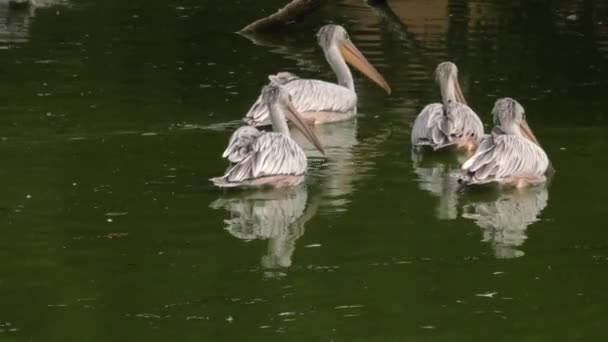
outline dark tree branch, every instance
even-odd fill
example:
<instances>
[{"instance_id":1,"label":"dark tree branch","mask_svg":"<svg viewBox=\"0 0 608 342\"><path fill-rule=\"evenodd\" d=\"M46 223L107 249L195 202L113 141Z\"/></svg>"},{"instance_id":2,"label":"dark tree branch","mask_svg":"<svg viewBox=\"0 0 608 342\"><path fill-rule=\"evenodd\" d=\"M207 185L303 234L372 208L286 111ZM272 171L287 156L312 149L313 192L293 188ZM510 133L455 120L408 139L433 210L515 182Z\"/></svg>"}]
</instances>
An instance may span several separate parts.
<instances>
[{"instance_id":1,"label":"dark tree branch","mask_svg":"<svg viewBox=\"0 0 608 342\"><path fill-rule=\"evenodd\" d=\"M261 32L271 30L277 27L283 26L314 11L326 2L326 0L293 0L275 13L267 17L258 20L248 25L238 32L244 33Z\"/></svg>"}]
</instances>

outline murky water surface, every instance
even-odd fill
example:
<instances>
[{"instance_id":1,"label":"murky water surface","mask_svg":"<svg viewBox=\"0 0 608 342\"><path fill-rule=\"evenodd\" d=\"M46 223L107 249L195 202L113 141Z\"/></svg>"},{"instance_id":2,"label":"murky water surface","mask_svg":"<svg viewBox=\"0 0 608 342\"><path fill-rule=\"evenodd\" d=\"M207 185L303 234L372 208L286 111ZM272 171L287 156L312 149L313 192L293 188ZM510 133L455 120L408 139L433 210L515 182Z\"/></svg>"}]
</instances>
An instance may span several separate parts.
<instances>
[{"instance_id":1,"label":"murky water surface","mask_svg":"<svg viewBox=\"0 0 608 342\"><path fill-rule=\"evenodd\" d=\"M599 341L605 339L608 314L608 233L606 226L608 147L608 5L601 1L390 1L392 7L368 7L362 0L335 1L284 33L248 38L232 33L253 19L276 10L284 1L96 1L90 0L44 1L39 9L13 10L0 0L0 180L0 341L218 341L256 340L341 341ZM318 128L328 153L324 159L308 146L311 174L304 186L280 191L223 192L212 189L206 180L226 169L220 155L237 121L247 111L269 74L284 70L306 77L334 79L313 36L327 22L343 23L358 46L387 78L394 91L390 97L356 73L361 112L355 121ZM410 155L409 132L413 119L423 106L440 98L431 74L436 64L446 59L457 62L465 96L484 122L491 123L490 110L497 97L513 96L525 106L530 123L559 172L549 186L521 191L485 191L456 195L453 190L459 162L446 154L423 158Z\"/></svg>"}]
</instances>

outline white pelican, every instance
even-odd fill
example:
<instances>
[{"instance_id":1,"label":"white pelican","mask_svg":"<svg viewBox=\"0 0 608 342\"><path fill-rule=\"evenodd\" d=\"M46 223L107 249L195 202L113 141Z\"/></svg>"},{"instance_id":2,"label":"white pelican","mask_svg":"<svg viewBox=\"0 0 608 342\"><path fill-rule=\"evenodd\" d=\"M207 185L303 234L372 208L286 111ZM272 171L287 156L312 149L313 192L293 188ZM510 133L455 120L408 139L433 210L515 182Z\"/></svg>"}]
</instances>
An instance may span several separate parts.
<instances>
[{"instance_id":1,"label":"white pelican","mask_svg":"<svg viewBox=\"0 0 608 342\"><path fill-rule=\"evenodd\" d=\"M231 137L228 146L223 154L223 158L227 158L232 164L223 176L210 179L213 184L219 187L251 187L268 186L277 187L297 185L303 181L307 168L307 158L305 153L302 149L290 136L286 119L286 115L303 134L309 140L324 154L324 151L314 132L308 127L292 104L288 91L280 85L271 83L263 88L261 98L268 108L274 132L261 132L251 126L244 126L235 131Z\"/></svg>"},{"instance_id":2,"label":"white pelican","mask_svg":"<svg viewBox=\"0 0 608 342\"><path fill-rule=\"evenodd\" d=\"M484 137L475 154L462 165L462 175L460 181L465 185L475 184L496 183L504 185L512 185L519 188L532 184L543 183L546 179L546 173L553 171L547 155L540 145L527 123L524 112L524 108L516 101L510 98L498 99L492 111L496 125L491 134Z\"/></svg>"},{"instance_id":3,"label":"white pelican","mask_svg":"<svg viewBox=\"0 0 608 342\"><path fill-rule=\"evenodd\" d=\"M318 124L347 120L355 117L357 110L357 95L355 91L353 78L351 72L346 63L347 62L356 68L390 94L391 90L384 78L379 73L367 60L351 41L348 34L344 28L338 25L325 25L317 33L318 42L322 49L328 62L337 76L338 84L314 79L302 79L292 73L284 72L269 76L270 81L285 86L292 97L293 105L307 122ZM261 95L253 105L244 119L249 125L256 126L268 125L270 121L268 108L264 104Z\"/></svg>"},{"instance_id":4,"label":"white pelican","mask_svg":"<svg viewBox=\"0 0 608 342\"><path fill-rule=\"evenodd\" d=\"M434 103L426 106L417 117L414 123L411 135L411 142L413 146L430 146L435 150L448 146L455 145L459 148L469 152L474 151L483 135L483 124L473 110L467 105L458 81L458 71L456 65L451 62L442 62L436 67L435 78L441 89L442 103Z\"/></svg>"}]
</instances>

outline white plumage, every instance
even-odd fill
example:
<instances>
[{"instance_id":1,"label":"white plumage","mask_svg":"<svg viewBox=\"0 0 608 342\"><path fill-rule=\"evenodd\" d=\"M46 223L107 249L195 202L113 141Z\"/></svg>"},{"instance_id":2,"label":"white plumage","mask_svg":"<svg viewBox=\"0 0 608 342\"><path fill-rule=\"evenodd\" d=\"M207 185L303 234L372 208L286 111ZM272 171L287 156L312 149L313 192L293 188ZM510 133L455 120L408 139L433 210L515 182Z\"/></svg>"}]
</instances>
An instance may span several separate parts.
<instances>
[{"instance_id":1,"label":"white plumage","mask_svg":"<svg viewBox=\"0 0 608 342\"><path fill-rule=\"evenodd\" d=\"M412 146L430 146L436 150L447 146L454 145L471 150L478 144L483 135L483 124L477 115L466 103L457 79L457 68L452 62L444 62L439 64L436 70L436 79L440 86L443 103L435 103L425 106L416 119L412 128L411 139Z\"/></svg>"},{"instance_id":2,"label":"white plumage","mask_svg":"<svg viewBox=\"0 0 608 342\"><path fill-rule=\"evenodd\" d=\"M228 157L231 162L235 163L222 178L214 180L215 185L224 187L247 186L253 186L264 183L263 178L275 176L294 176L299 177L305 174L307 167L307 161L305 153L296 142L287 135L275 132L260 132L256 135L248 134L247 129L252 127L241 127L232 136L234 144L229 145L223 155ZM286 185L294 185L301 182L301 179L294 182Z\"/></svg>"},{"instance_id":3,"label":"white plumage","mask_svg":"<svg viewBox=\"0 0 608 342\"><path fill-rule=\"evenodd\" d=\"M454 102L450 102L445 105L438 103L428 104L418 116L414 123L411 136L411 141L414 146L422 146L427 145L437 149L466 141L478 142L483 135L483 124L477 115L465 104Z\"/></svg>"},{"instance_id":4,"label":"white plumage","mask_svg":"<svg viewBox=\"0 0 608 342\"><path fill-rule=\"evenodd\" d=\"M547 155L539 145L525 120L523 107L513 99L504 98L497 101L493 110L495 121L498 125L490 135L485 136L475 154L462 165L462 173L461 181L465 184L478 184L493 183L510 184L518 186L540 183L546 180L545 176L550 165Z\"/></svg>"},{"instance_id":5,"label":"white plumage","mask_svg":"<svg viewBox=\"0 0 608 342\"><path fill-rule=\"evenodd\" d=\"M373 81L390 93L390 88L384 79L353 44L344 28L337 25L324 25L317 34L318 42L324 52L327 61L337 76L337 84L313 79L303 79L289 72L283 72L269 76L270 82L282 85L289 91L295 108L309 123L318 124L347 120L353 118L357 112L357 95L355 91L354 82L351 72L346 63L350 63ZM254 126L270 125L269 112L260 95L243 120L248 124Z\"/></svg>"},{"instance_id":6,"label":"white plumage","mask_svg":"<svg viewBox=\"0 0 608 342\"><path fill-rule=\"evenodd\" d=\"M307 157L303 150L290 136L286 118L286 114L294 123L315 146L323 152L321 145L315 135L303 121L293 106L288 92L280 85L274 83L263 88L262 93L262 101L269 109L274 132L262 132L251 126L242 126L232 134L227 147L222 156L227 159L231 164L223 176L210 179L213 184L219 187L247 187L270 186L278 187L295 185L302 182L307 169Z\"/></svg>"},{"instance_id":7,"label":"white plumage","mask_svg":"<svg viewBox=\"0 0 608 342\"><path fill-rule=\"evenodd\" d=\"M354 91L340 85L319 80L309 79L302 79L292 74L283 72L269 77L270 80L283 85L290 93L294 107L300 112L305 119L314 120L314 116L321 116L316 113L327 113L326 116L332 115L323 122L330 120L337 121L348 120L356 115L357 96ZM270 125L270 119L268 107L264 105L260 95L247 114L244 120L248 124L254 126ZM283 78L278 75L283 74L290 74L293 78Z\"/></svg>"}]
</instances>

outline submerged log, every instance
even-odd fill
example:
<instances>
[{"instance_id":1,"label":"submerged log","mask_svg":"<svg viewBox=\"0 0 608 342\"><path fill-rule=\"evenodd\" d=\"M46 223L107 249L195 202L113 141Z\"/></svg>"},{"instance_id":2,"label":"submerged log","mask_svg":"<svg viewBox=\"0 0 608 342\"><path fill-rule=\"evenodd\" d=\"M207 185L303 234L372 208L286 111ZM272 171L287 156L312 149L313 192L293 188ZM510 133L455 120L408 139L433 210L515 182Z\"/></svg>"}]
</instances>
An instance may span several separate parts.
<instances>
[{"instance_id":1,"label":"submerged log","mask_svg":"<svg viewBox=\"0 0 608 342\"><path fill-rule=\"evenodd\" d=\"M264 18L258 20L241 29L239 32L244 33L249 33L266 31L271 30L277 27L283 26L300 18L314 11L326 2L326 0L292 0L291 2L273 14Z\"/></svg>"}]
</instances>

